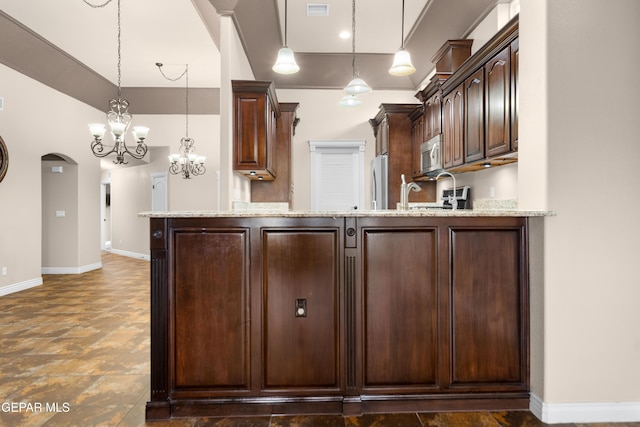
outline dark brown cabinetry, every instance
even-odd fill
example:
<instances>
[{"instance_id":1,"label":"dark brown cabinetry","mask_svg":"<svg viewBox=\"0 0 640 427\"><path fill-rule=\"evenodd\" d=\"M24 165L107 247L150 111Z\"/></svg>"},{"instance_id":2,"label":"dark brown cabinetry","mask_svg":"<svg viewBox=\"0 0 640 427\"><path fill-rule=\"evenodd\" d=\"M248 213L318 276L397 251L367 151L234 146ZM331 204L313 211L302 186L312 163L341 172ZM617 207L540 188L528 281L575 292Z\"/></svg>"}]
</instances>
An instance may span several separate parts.
<instances>
[{"instance_id":1,"label":"dark brown cabinetry","mask_svg":"<svg viewBox=\"0 0 640 427\"><path fill-rule=\"evenodd\" d=\"M444 97L442 109L443 113L443 151L442 149L443 166L445 169L464 164L465 159L464 156L464 97L463 86L462 84L456 88Z\"/></svg>"},{"instance_id":2,"label":"dark brown cabinetry","mask_svg":"<svg viewBox=\"0 0 640 427\"><path fill-rule=\"evenodd\" d=\"M424 103L424 116L425 132L424 130L425 141L430 139L433 137L442 133L442 97L440 93L436 93L429 98Z\"/></svg>"},{"instance_id":3,"label":"dark brown cabinetry","mask_svg":"<svg viewBox=\"0 0 640 427\"><path fill-rule=\"evenodd\" d=\"M484 67L486 83L485 88L485 112L486 116L485 135L485 141L486 157L492 157L497 156L511 151L511 140L510 127L511 123L510 114L510 91L511 79L510 56L510 48L508 47L488 61Z\"/></svg>"},{"instance_id":4,"label":"dark brown cabinetry","mask_svg":"<svg viewBox=\"0 0 640 427\"><path fill-rule=\"evenodd\" d=\"M519 39L515 39L511 44L511 94L510 98L511 126L511 146L514 151L517 151L518 147L518 121L519 99Z\"/></svg>"},{"instance_id":5,"label":"dark brown cabinetry","mask_svg":"<svg viewBox=\"0 0 640 427\"><path fill-rule=\"evenodd\" d=\"M339 268L341 251L339 228L280 229L264 227L261 238L263 291L261 311L263 315L262 335L263 343L262 383L264 392L278 391L281 395L300 392L329 393L342 391L341 324Z\"/></svg>"},{"instance_id":6,"label":"dark brown cabinetry","mask_svg":"<svg viewBox=\"0 0 640 427\"><path fill-rule=\"evenodd\" d=\"M411 159L411 171L413 179L422 178L421 165L421 145L425 140L424 131L425 133L425 122L424 109L421 107L417 107L409 116L411 123L411 148L412 152Z\"/></svg>"},{"instance_id":7,"label":"dark brown cabinetry","mask_svg":"<svg viewBox=\"0 0 640 427\"><path fill-rule=\"evenodd\" d=\"M400 200L401 175L405 175L406 182L410 181L415 167L412 153L417 136L412 132L413 123L410 117L415 112L416 108L421 108L420 104L385 104L380 105L379 111L374 118L369 120L374 132L376 140L376 155L388 154L388 209L395 209ZM431 182L418 183L423 191L410 193L410 201L435 201L435 183Z\"/></svg>"},{"instance_id":8,"label":"dark brown cabinetry","mask_svg":"<svg viewBox=\"0 0 640 427\"><path fill-rule=\"evenodd\" d=\"M481 68L464 81L464 117L463 121L464 135L465 163L469 163L485 158L484 119L484 70Z\"/></svg>"},{"instance_id":9,"label":"dark brown cabinetry","mask_svg":"<svg viewBox=\"0 0 640 427\"><path fill-rule=\"evenodd\" d=\"M516 17L472 56L462 64L458 70L442 83L441 88L443 95L443 129L445 144L444 167L454 172L462 172L482 169L487 162L493 165L501 165L517 161L518 135L518 18ZM451 110L451 95L459 90L460 85L463 85L463 112L460 121L464 129L463 133L464 159L462 163L449 160L446 151L451 149L446 145L455 138L446 137L456 133L448 131L448 127L452 130L451 120L456 120L456 116Z\"/></svg>"},{"instance_id":10,"label":"dark brown cabinetry","mask_svg":"<svg viewBox=\"0 0 640 427\"><path fill-rule=\"evenodd\" d=\"M440 219L428 221L413 218L393 219L358 218L362 280L357 284L361 287L362 305L363 392L374 395L421 393L435 396L500 392L513 397L528 390L528 304L526 234L526 220L514 218L487 218L470 221L462 219ZM372 401L364 407L379 409Z\"/></svg>"},{"instance_id":11,"label":"dark brown cabinetry","mask_svg":"<svg viewBox=\"0 0 640 427\"><path fill-rule=\"evenodd\" d=\"M362 386L364 393L389 393L424 392L438 388L438 317L437 255L438 251L437 227L398 228L388 225L379 229L380 223L376 226L366 224L362 226L361 258L363 273L360 293L362 297L363 317L362 329L364 358Z\"/></svg>"},{"instance_id":12,"label":"dark brown cabinetry","mask_svg":"<svg viewBox=\"0 0 640 427\"><path fill-rule=\"evenodd\" d=\"M252 202L287 202L291 206L292 198L292 167L291 160L293 136L295 132L295 128L299 121L296 113L299 103L280 103L279 108L281 112L280 116L276 122L276 131L275 152L276 162L278 166L278 174L277 179L265 181L266 180L251 180L251 198Z\"/></svg>"},{"instance_id":13,"label":"dark brown cabinetry","mask_svg":"<svg viewBox=\"0 0 640 427\"><path fill-rule=\"evenodd\" d=\"M276 158L275 154L276 136L276 122L280 112L273 82L261 81L241 81L233 80L232 85L234 108L233 144L234 169L251 179L270 180L276 178Z\"/></svg>"},{"instance_id":14,"label":"dark brown cabinetry","mask_svg":"<svg viewBox=\"0 0 640 427\"><path fill-rule=\"evenodd\" d=\"M147 404L147 419L194 416L305 413L345 413L471 409L480 410L529 408L529 371L527 219L506 217L269 217L151 218L151 399Z\"/></svg>"}]
</instances>

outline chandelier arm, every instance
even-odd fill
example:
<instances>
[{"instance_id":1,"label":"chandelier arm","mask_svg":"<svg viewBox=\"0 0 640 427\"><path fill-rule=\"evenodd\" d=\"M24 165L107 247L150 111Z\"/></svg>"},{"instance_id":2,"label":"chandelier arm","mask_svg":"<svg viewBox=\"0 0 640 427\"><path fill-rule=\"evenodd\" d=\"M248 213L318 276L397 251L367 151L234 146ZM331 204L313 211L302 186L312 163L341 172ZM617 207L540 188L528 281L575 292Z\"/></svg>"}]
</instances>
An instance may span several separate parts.
<instances>
[{"instance_id":1,"label":"chandelier arm","mask_svg":"<svg viewBox=\"0 0 640 427\"><path fill-rule=\"evenodd\" d=\"M101 140L94 140L91 144L91 149L95 156L98 157L105 157L112 153L117 152L118 145L117 141L113 148L107 152L104 152L104 147Z\"/></svg>"},{"instance_id":2,"label":"chandelier arm","mask_svg":"<svg viewBox=\"0 0 640 427\"><path fill-rule=\"evenodd\" d=\"M181 172L178 166L177 162L173 162L170 164L169 171L170 173L174 175L176 175L180 173Z\"/></svg>"},{"instance_id":3,"label":"chandelier arm","mask_svg":"<svg viewBox=\"0 0 640 427\"><path fill-rule=\"evenodd\" d=\"M136 155L132 154L126 147L126 143L125 146L125 151L129 153L132 157L139 159L142 159L146 154L148 150L148 149L147 145L143 142L138 142L135 151ZM136 157L137 154L140 157Z\"/></svg>"}]
</instances>

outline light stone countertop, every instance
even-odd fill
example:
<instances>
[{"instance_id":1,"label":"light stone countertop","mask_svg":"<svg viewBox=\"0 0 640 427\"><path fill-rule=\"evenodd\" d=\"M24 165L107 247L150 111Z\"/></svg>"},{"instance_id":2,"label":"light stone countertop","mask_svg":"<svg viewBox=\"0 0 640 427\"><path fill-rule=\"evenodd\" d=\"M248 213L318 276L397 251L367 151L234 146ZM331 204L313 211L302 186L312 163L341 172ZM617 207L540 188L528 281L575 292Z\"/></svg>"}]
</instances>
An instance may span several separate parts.
<instances>
[{"instance_id":1,"label":"light stone countertop","mask_svg":"<svg viewBox=\"0 0 640 427\"><path fill-rule=\"evenodd\" d=\"M412 209L408 210L360 210L338 211L317 211L311 210L297 211L293 210L287 211L251 210L227 211L179 211L157 212L142 212L137 215L141 217L158 218L186 218L190 217L235 218L270 217L287 218L320 217L533 217L556 216L554 212L550 211L507 209L480 209L462 210L434 209Z\"/></svg>"}]
</instances>

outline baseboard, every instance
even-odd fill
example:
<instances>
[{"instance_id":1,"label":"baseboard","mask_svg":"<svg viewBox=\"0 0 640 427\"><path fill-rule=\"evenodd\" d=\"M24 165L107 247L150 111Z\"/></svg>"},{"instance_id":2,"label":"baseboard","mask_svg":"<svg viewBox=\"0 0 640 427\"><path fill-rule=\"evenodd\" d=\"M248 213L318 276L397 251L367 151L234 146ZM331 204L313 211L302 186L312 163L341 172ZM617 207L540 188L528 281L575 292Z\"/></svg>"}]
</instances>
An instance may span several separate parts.
<instances>
[{"instance_id":1,"label":"baseboard","mask_svg":"<svg viewBox=\"0 0 640 427\"><path fill-rule=\"evenodd\" d=\"M32 288L43 284L42 278L40 277L34 279L0 287L0 296L2 296L10 294Z\"/></svg>"},{"instance_id":2,"label":"baseboard","mask_svg":"<svg viewBox=\"0 0 640 427\"><path fill-rule=\"evenodd\" d=\"M563 423L597 423L620 422L640 422L640 402L603 402L581 403L545 403L538 397L532 393L530 399L530 411L543 422L550 424Z\"/></svg>"},{"instance_id":3,"label":"baseboard","mask_svg":"<svg viewBox=\"0 0 640 427\"><path fill-rule=\"evenodd\" d=\"M41 270L42 274L80 274L97 269L102 268L102 263L100 262L78 267L42 267Z\"/></svg>"},{"instance_id":4,"label":"baseboard","mask_svg":"<svg viewBox=\"0 0 640 427\"><path fill-rule=\"evenodd\" d=\"M141 254L112 248L108 251L110 252L119 255L125 256L133 258L142 259L148 261L150 261L150 255Z\"/></svg>"}]
</instances>

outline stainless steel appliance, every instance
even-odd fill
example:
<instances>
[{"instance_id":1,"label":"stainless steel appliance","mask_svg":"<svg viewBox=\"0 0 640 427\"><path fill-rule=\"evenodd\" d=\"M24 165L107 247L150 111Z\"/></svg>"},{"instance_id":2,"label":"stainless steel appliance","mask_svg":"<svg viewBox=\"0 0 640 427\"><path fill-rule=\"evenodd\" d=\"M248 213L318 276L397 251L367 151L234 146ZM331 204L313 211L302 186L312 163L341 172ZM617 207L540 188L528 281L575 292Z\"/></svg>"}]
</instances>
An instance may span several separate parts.
<instances>
[{"instance_id":1,"label":"stainless steel appliance","mask_svg":"<svg viewBox=\"0 0 640 427\"><path fill-rule=\"evenodd\" d=\"M443 169L442 158L442 134L439 134L427 141L421 144L420 148L421 160L421 173L426 174Z\"/></svg>"},{"instance_id":2,"label":"stainless steel appliance","mask_svg":"<svg viewBox=\"0 0 640 427\"><path fill-rule=\"evenodd\" d=\"M471 200L471 190L469 186L463 186L455 189L455 197L457 201L457 209L472 209ZM442 199L444 209L452 209L452 197L454 193L454 189L447 189L443 190Z\"/></svg>"},{"instance_id":3,"label":"stainless steel appliance","mask_svg":"<svg viewBox=\"0 0 640 427\"><path fill-rule=\"evenodd\" d=\"M377 210L388 209L388 155L381 155L374 158L371 162L371 210Z\"/></svg>"}]
</instances>

